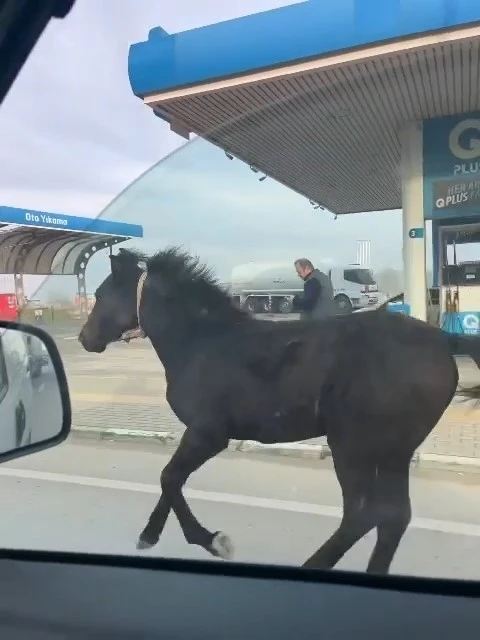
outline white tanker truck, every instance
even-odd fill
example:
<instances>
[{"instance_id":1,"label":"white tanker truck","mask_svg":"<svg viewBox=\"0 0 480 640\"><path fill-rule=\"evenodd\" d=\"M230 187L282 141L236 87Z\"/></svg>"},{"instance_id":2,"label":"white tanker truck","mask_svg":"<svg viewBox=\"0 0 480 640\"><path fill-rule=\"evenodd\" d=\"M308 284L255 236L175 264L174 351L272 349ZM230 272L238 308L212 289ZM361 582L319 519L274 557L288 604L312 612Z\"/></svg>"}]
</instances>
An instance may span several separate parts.
<instances>
[{"instance_id":1,"label":"white tanker truck","mask_svg":"<svg viewBox=\"0 0 480 640\"><path fill-rule=\"evenodd\" d=\"M248 310L253 313L292 313L292 300L295 295L303 292L303 283L297 275L292 262L273 262L257 263L251 262L235 266L232 270L229 289L232 296L239 306ZM339 313L349 313L355 310L369 307L383 301L384 296L379 293L377 284L370 269L358 265L352 264L345 266L326 266L319 263L319 269L328 274L331 280L334 291L335 299Z\"/></svg>"}]
</instances>

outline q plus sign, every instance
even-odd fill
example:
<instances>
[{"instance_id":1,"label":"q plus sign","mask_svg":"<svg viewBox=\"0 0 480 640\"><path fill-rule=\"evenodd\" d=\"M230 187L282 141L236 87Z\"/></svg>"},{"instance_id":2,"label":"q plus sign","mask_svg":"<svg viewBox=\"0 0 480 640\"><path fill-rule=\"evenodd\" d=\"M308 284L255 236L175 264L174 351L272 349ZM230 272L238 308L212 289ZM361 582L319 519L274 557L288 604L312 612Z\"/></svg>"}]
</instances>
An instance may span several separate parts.
<instances>
[{"instance_id":1,"label":"q plus sign","mask_svg":"<svg viewBox=\"0 0 480 640\"><path fill-rule=\"evenodd\" d=\"M465 314L464 318L462 323L465 330L475 332L480 329L480 320L478 316L474 314L470 313L471 314Z\"/></svg>"},{"instance_id":2,"label":"q plus sign","mask_svg":"<svg viewBox=\"0 0 480 640\"><path fill-rule=\"evenodd\" d=\"M468 161L480 157L480 119L475 119L473 118L460 121L451 131L449 137L449 147L452 154L462 160ZM472 131L468 146L463 146L461 143L461 136L468 130Z\"/></svg>"}]
</instances>

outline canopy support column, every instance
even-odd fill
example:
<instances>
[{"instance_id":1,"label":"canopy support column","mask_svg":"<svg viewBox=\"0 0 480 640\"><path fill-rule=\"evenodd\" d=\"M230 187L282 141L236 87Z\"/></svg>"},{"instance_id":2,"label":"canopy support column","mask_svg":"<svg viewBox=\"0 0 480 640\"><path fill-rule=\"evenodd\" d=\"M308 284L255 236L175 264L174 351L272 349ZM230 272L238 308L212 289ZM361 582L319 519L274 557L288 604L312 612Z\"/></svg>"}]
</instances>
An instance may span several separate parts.
<instances>
[{"instance_id":1,"label":"canopy support column","mask_svg":"<svg viewBox=\"0 0 480 640\"><path fill-rule=\"evenodd\" d=\"M15 293L17 301L17 305L20 312L25 306L26 302L23 275L22 273L16 273L14 276L14 281Z\"/></svg>"},{"instance_id":2,"label":"canopy support column","mask_svg":"<svg viewBox=\"0 0 480 640\"><path fill-rule=\"evenodd\" d=\"M401 150L401 161L403 240L403 257L405 302L408 306L410 315L423 321L427 320L426 244L425 239L425 228L423 198L423 125L421 121L406 123L400 132Z\"/></svg>"},{"instance_id":3,"label":"canopy support column","mask_svg":"<svg viewBox=\"0 0 480 640\"><path fill-rule=\"evenodd\" d=\"M80 318L83 322L88 318L88 301L87 297L85 277L85 272L77 274L77 285L79 300L79 307Z\"/></svg>"},{"instance_id":4,"label":"canopy support column","mask_svg":"<svg viewBox=\"0 0 480 640\"><path fill-rule=\"evenodd\" d=\"M17 301L17 305L20 312L24 309L26 302L24 283L23 275L24 273L25 261L28 254L28 250L27 246L22 246L14 264L14 281L15 293Z\"/></svg>"},{"instance_id":5,"label":"canopy support column","mask_svg":"<svg viewBox=\"0 0 480 640\"><path fill-rule=\"evenodd\" d=\"M106 248L110 248L110 255L112 246L129 239L126 237L113 237L106 239L101 239L93 240L83 251L78 257L75 262L74 271L76 275L80 308L80 319L85 322L88 317L88 301L86 285L86 268L89 261L98 251Z\"/></svg>"},{"instance_id":6,"label":"canopy support column","mask_svg":"<svg viewBox=\"0 0 480 640\"><path fill-rule=\"evenodd\" d=\"M83 323L88 319L88 302L86 284L86 269L88 261L92 253L92 247L88 246L77 259L74 268L77 280L77 287L79 303L79 311L80 319ZM93 246L93 252L97 249Z\"/></svg>"}]
</instances>

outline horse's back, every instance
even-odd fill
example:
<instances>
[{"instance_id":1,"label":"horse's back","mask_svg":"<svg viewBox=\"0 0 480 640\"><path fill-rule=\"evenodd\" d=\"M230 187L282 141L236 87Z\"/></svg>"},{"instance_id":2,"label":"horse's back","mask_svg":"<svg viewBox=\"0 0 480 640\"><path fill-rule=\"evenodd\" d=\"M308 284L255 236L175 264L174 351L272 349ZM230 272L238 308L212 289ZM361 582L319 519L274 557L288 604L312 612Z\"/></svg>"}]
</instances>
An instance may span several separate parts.
<instances>
[{"instance_id":1,"label":"horse's back","mask_svg":"<svg viewBox=\"0 0 480 640\"><path fill-rule=\"evenodd\" d=\"M315 407L320 420L365 423L371 421L383 426L400 421L414 424L421 421L431 428L451 400L458 380L456 366L444 335L436 329L416 320L396 314L372 312L312 321L282 322L254 321L246 323L225 334L211 337L200 345L178 383L176 393L190 414L211 414L212 420L226 412L249 421L278 412L290 411L294 407Z\"/></svg>"},{"instance_id":2,"label":"horse's back","mask_svg":"<svg viewBox=\"0 0 480 640\"><path fill-rule=\"evenodd\" d=\"M392 444L398 438L418 446L438 421L453 397L458 383L458 372L445 335L440 330L415 319L392 313L373 312L364 314L355 314L351 319L339 322L327 391L324 397L326 406L331 408L333 413L349 424L370 425L369 436L384 444L392 437Z\"/></svg>"}]
</instances>

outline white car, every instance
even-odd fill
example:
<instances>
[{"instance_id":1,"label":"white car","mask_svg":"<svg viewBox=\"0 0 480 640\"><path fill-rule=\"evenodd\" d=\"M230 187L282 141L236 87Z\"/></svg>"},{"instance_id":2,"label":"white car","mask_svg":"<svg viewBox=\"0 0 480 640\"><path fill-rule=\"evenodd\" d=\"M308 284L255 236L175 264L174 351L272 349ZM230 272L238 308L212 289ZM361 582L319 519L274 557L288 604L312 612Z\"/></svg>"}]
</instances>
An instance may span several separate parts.
<instances>
[{"instance_id":1,"label":"white car","mask_svg":"<svg viewBox=\"0 0 480 640\"><path fill-rule=\"evenodd\" d=\"M24 333L14 330L0 330L0 452L6 452L26 445L31 442L33 421L33 407L34 391L30 367L30 356Z\"/></svg>"}]
</instances>

